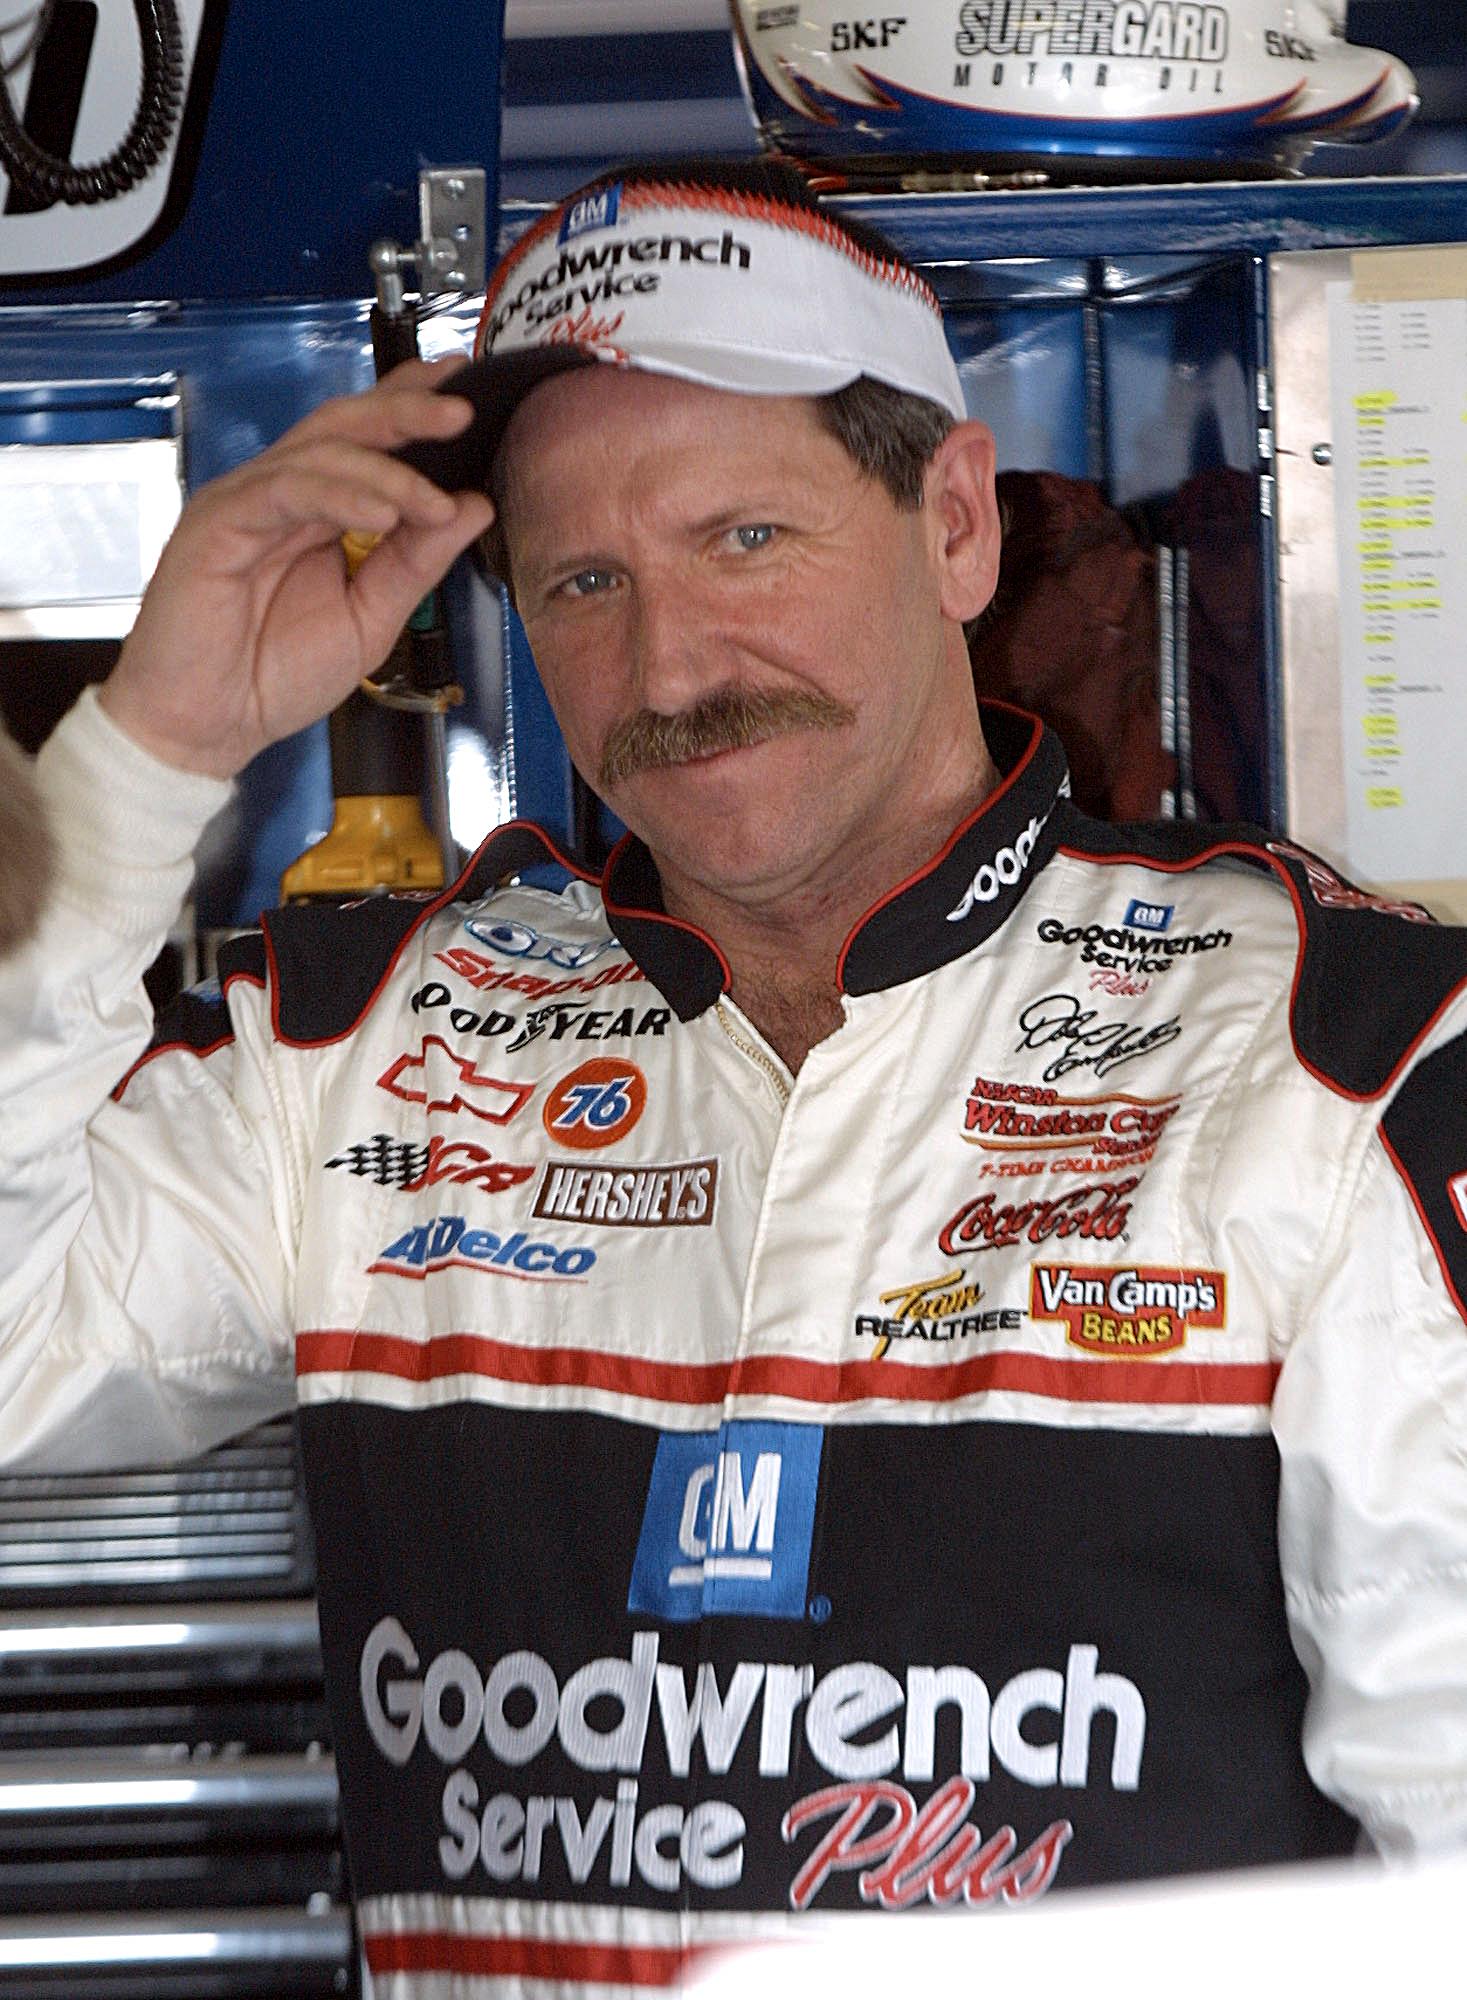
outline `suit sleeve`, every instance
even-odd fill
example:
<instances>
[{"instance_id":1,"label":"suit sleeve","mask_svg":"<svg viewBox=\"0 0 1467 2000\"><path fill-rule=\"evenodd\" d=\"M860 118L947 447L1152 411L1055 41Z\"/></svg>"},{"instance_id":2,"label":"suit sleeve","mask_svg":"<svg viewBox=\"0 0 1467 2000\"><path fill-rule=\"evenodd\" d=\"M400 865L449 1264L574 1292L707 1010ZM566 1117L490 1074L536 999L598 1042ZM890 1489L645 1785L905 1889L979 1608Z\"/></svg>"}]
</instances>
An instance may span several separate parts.
<instances>
[{"instance_id":1,"label":"suit sleeve","mask_svg":"<svg viewBox=\"0 0 1467 2000\"><path fill-rule=\"evenodd\" d=\"M1359 1818L1378 1850L1391 1856L1421 1855L1467 1848L1467 1240L1467 1039L1459 1000L1446 1035L1418 1061L1382 1116L1375 1108L1361 1162L1338 1201L1326 1269L1284 1366L1274 1409L1283 1469L1280 1543L1292 1631L1313 1688L1305 1728L1305 1757L1317 1784Z\"/></svg>"},{"instance_id":2,"label":"suit sleeve","mask_svg":"<svg viewBox=\"0 0 1467 2000\"><path fill-rule=\"evenodd\" d=\"M88 693L43 751L38 768L57 836L59 866L39 935L0 968L0 1464L11 1470L115 1467L189 1456L290 1405L289 1298L295 1246L290 1172L261 981L240 975L212 1010L197 1002L177 1043L148 1056L116 1097L110 1093L148 1047L154 1026L142 979L189 887L193 844L228 788L160 766L114 729Z\"/></svg>"}]
</instances>

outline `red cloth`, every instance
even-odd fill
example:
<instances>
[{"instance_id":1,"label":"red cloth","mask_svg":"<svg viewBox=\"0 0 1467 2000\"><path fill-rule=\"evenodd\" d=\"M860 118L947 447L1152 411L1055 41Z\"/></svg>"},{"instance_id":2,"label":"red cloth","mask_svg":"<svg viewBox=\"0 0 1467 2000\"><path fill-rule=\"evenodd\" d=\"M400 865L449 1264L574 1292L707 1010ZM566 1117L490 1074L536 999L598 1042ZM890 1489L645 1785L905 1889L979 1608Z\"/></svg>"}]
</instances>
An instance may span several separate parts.
<instances>
[{"instance_id":1,"label":"red cloth","mask_svg":"<svg viewBox=\"0 0 1467 2000\"><path fill-rule=\"evenodd\" d=\"M1091 483L1048 472L1008 471L998 477L998 491L1006 522L1000 580L994 601L969 644L978 692L1035 711L1058 732L1069 756L1076 804L1101 818L1120 820L1156 817L1165 790L1175 782L1173 760L1161 745L1157 679L1157 633L1154 554L1130 524Z\"/></svg>"}]
</instances>

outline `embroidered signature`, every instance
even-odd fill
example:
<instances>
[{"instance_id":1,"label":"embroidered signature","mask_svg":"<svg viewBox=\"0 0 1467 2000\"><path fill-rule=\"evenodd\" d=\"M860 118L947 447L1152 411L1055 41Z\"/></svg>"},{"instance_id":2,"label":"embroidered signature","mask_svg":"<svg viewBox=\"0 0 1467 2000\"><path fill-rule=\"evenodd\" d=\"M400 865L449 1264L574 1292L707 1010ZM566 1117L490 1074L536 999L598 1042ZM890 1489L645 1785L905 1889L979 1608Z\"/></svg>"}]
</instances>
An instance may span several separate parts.
<instances>
[{"instance_id":1,"label":"embroidered signature","mask_svg":"<svg viewBox=\"0 0 1467 2000\"><path fill-rule=\"evenodd\" d=\"M1045 1081L1053 1081L1077 1070L1089 1068L1099 1077L1176 1039L1183 1032L1176 1016L1151 1028L1137 1028L1126 1022L1099 1022L1096 1009L1086 1009L1072 993L1054 992L1031 1002L1019 1015L1017 1024L1022 1032L1016 1050L1049 1048L1059 1043L1059 1050L1042 1074Z\"/></svg>"}]
</instances>

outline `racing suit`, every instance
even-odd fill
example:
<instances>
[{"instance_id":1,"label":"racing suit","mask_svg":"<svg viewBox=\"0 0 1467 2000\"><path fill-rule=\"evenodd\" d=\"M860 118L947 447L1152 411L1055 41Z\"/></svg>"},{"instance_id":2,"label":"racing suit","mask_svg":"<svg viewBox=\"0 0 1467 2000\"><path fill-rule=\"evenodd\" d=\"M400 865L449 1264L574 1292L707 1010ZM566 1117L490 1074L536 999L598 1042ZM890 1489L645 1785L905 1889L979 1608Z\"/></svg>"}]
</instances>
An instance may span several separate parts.
<instances>
[{"instance_id":1,"label":"racing suit","mask_svg":"<svg viewBox=\"0 0 1467 2000\"><path fill-rule=\"evenodd\" d=\"M42 758L71 846L133 843L109 875L73 867L43 937L1 979L5 1240L0 1435L10 1465L58 1467L189 1452L297 1398L320 1565L320 1612L348 1851L367 1955L382 1994L666 1984L699 1947L809 1911L1026 1903L1048 1888L1347 1851L1444 1849L1467 1836L1467 940L1358 892L1284 840L1184 824L1117 830L1071 807L1057 741L1015 710L984 712L1003 783L932 861L857 924L839 959L844 1023L791 1075L732 1001L714 945L662 912L646 850L624 842L604 876L552 894L522 880L551 850L534 828L503 828L443 897L281 910L224 951L221 992L190 996L152 1043L137 981L174 911L192 838L222 789L156 767L84 699Z\"/></svg>"}]
</instances>

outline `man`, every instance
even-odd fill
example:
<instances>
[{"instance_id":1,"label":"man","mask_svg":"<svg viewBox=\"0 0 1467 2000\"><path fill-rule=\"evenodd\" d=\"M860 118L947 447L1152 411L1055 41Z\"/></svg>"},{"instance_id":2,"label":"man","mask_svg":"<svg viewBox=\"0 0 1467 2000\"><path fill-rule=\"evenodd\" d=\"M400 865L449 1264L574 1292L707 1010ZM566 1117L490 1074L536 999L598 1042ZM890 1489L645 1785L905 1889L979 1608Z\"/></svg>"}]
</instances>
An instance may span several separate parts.
<instances>
[{"instance_id":1,"label":"man","mask_svg":"<svg viewBox=\"0 0 1467 2000\"><path fill-rule=\"evenodd\" d=\"M917 275L766 169L615 181L564 204L511 253L490 291L475 372L408 367L369 396L328 408L190 506L115 675L42 756L63 837L64 903L4 1001L8 1325L0 1426L20 1463L184 1452L285 1404L293 1347L349 1853L369 1961L390 1992L457 1978L666 1984L689 1952L796 1912L1027 1903L1049 1887L1319 1854L1446 1848L1467 1833L1467 1229L1463 938L1361 895L1286 843L1192 827L1111 830L1072 811L1057 743L1014 711L975 709L962 631L993 590L998 544L989 435L966 417L934 301ZM633 830L605 874L560 893L507 881L548 858L533 828L504 829L449 897L278 913L225 954L221 1005L193 1002L104 1104L149 1033L135 984L186 880L188 847L234 769L369 671L420 592L490 520L485 484L501 496L500 551L572 754ZM350 583L334 544L349 526L383 537Z\"/></svg>"}]
</instances>

